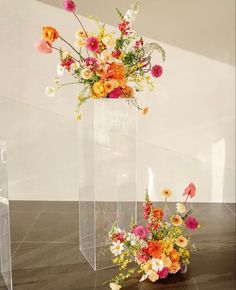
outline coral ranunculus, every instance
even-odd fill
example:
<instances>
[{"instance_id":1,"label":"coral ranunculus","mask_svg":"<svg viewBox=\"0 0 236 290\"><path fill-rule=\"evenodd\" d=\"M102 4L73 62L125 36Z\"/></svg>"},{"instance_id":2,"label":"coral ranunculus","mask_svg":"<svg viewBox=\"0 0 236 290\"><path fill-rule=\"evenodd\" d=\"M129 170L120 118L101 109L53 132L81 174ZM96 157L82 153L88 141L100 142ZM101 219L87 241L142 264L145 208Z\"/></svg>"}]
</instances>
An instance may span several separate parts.
<instances>
[{"instance_id":1,"label":"coral ranunculus","mask_svg":"<svg viewBox=\"0 0 236 290\"><path fill-rule=\"evenodd\" d=\"M182 216L177 215L173 215L170 219L171 223L175 226L179 226L182 225L183 221L181 217Z\"/></svg>"},{"instance_id":2,"label":"coral ranunculus","mask_svg":"<svg viewBox=\"0 0 236 290\"><path fill-rule=\"evenodd\" d=\"M148 247L148 251L149 255L155 258L160 258L162 253L162 246L160 242L158 241L149 241Z\"/></svg>"},{"instance_id":3,"label":"coral ranunculus","mask_svg":"<svg viewBox=\"0 0 236 290\"><path fill-rule=\"evenodd\" d=\"M180 256L176 249L173 249L170 255L170 258L172 262L178 262L180 258Z\"/></svg>"},{"instance_id":4,"label":"coral ranunculus","mask_svg":"<svg viewBox=\"0 0 236 290\"><path fill-rule=\"evenodd\" d=\"M52 53L52 49L48 43L48 42L44 40L39 40L41 41L36 42L34 48L35 46L35 48L38 52L47 54Z\"/></svg>"},{"instance_id":5,"label":"coral ranunculus","mask_svg":"<svg viewBox=\"0 0 236 290\"><path fill-rule=\"evenodd\" d=\"M170 268L169 271L171 274L176 274L180 269L180 264L178 262L174 262L174 264L173 262Z\"/></svg>"},{"instance_id":6,"label":"coral ranunculus","mask_svg":"<svg viewBox=\"0 0 236 290\"><path fill-rule=\"evenodd\" d=\"M71 0L64 0L63 5L65 10L69 12L75 12L76 8L76 7L75 3Z\"/></svg>"},{"instance_id":7,"label":"coral ranunculus","mask_svg":"<svg viewBox=\"0 0 236 290\"><path fill-rule=\"evenodd\" d=\"M44 40L49 42L53 42L57 39L59 35L57 30L55 28L48 26L46 26L42 28L43 34L43 38Z\"/></svg>"}]
</instances>

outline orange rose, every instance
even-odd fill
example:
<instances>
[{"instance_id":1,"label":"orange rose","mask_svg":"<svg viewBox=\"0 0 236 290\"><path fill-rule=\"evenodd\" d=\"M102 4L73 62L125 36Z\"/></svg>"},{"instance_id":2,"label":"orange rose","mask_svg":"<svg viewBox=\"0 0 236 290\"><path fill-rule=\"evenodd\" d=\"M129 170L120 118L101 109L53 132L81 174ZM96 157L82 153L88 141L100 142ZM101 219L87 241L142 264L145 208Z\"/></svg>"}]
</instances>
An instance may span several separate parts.
<instances>
[{"instance_id":1,"label":"orange rose","mask_svg":"<svg viewBox=\"0 0 236 290\"><path fill-rule=\"evenodd\" d=\"M109 76L115 79L119 80L123 80L125 77L125 68L123 64L113 62L113 63L110 64L108 71Z\"/></svg>"},{"instance_id":2,"label":"orange rose","mask_svg":"<svg viewBox=\"0 0 236 290\"><path fill-rule=\"evenodd\" d=\"M158 219L162 220L164 216L164 211L160 208L154 208L153 211L153 216L157 219Z\"/></svg>"},{"instance_id":3,"label":"orange rose","mask_svg":"<svg viewBox=\"0 0 236 290\"><path fill-rule=\"evenodd\" d=\"M43 39L46 41L51 42L55 41L58 37L59 34L58 34L57 30L52 27L48 26L44 27L43 26L42 32L43 30Z\"/></svg>"},{"instance_id":4,"label":"orange rose","mask_svg":"<svg viewBox=\"0 0 236 290\"><path fill-rule=\"evenodd\" d=\"M156 258L160 258L162 253L162 249L161 242L159 241L149 241L148 248L148 254L153 257Z\"/></svg>"}]
</instances>

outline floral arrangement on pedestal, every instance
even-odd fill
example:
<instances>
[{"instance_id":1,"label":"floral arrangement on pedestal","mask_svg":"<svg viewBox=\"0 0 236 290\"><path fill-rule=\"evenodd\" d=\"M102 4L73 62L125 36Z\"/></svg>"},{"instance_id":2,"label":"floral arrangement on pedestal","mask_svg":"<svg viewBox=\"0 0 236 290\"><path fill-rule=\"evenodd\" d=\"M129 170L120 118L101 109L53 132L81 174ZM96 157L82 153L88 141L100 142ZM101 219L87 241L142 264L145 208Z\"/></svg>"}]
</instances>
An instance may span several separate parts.
<instances>
[{"instance_id":1,"label":"floral arrangement on pedestal","mask_svg":"<svg viewBox=\"0 0 236 290\"><path fill-rule=\"evenodd\" d=\"M81 105L91 98L97 99L104 98L126 98L128 102L135 106L145 114L148 112L148 107L143 108L138 105L136 93L145 89L143 83L147 83L151 91L155 88L150 76L158 78L162 75L163 69L159 64L151 65L151 55L154 50L160 51L163 61L165 60L165 52L159 44L155 43L144 43L144 38L131 29L133 24L139 11L139 2L133 4L131 8L124 14L117 8L117 12L120 19L118 26L120 34L116 36L114 32L107 32L105 25L97 21L98 31L90 33L87 31L76 13L76 6L74 2L70 0L64 0L64 9L72 13L81 25L81 29L75 33L75 42L72 44L66 40L54 27L46 26L42 28L43 35L43 39L36 43L35 47L39 52L48 54L55 50L59 52L60 61L57 66L57 76L55 79L56 87L46 87L46 94L51 97L62 87L66 85L74 85L82 84L83 88L78 97L78 101L76 110L77 114L77 120L81 120L81 115L79 111ZM73 77L73 81L66 83L61 83L61 78L66 71ZM70 50L59 47L55 44L58 39L68 46Z\"/></svg>"},{"instance_id":2,"label":"floral arrangement on pedestal","mask_svg":"<svg viewBox=\"0 0 236 290\"><path fill-rule=\"evenodd\" d=\"M192 207L187 208L187 200L194 197L196 192L196 186L191 182L184 191L186 198L184 203L177 203L175 212L171 213L168 206L168 199L172 194L171 189L164 189L162 192L165 198L165 204L164 209L154 207L153 203L150 201L148 192L146 192L146 199L143 204L144 218L148 223L144 226L131 223L131 228L129 232L121 229L115 223L109 233L109 237L112 242L111 251L115 257L112 262L119 266L120 272L110 282L110 286L112 290L119 290L121 287L121 282L130 277L136 269L128 266L134 262L138 264L138 272L142 275L140 281L141 282L148 279L152 282L167 278L168 275L172 275L179 272L184 273L187 271L187 266L190 262L190 251L196 249L194 244L191 244L190 239L192 232L199 227L198 220L191 215L193 211Z\"/></svg>"}]
</instances>

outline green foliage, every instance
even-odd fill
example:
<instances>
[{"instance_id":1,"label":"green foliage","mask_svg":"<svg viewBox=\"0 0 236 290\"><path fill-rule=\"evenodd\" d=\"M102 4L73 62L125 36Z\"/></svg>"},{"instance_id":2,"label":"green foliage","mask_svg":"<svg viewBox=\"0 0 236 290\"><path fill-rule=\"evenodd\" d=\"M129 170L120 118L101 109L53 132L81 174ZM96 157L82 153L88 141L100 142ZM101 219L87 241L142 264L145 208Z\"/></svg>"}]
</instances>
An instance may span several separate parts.
<instances>
[{"instance_id":1,"label":"green foliage","mask_svg":"<svg viewBox=\"0 0 236 290\"><path fill-rule=\"evenodd\" d=\"M124 17L123 13L117 8L116 9L117 13L119 18L120 18L121 21L123 21Z\"/></svg>"},{"instance_id":2,"label":"green foliage","mask_svg":"<svg viewBox=\"0 0 236 290\"><path fill-rule=\"evenodd\" d=\"M134 54L131 50L130 52L128 52L124 59L124 64L127 65L131 66L137 63L137 59L135 53Z\"/></svg>"}]
</instances>

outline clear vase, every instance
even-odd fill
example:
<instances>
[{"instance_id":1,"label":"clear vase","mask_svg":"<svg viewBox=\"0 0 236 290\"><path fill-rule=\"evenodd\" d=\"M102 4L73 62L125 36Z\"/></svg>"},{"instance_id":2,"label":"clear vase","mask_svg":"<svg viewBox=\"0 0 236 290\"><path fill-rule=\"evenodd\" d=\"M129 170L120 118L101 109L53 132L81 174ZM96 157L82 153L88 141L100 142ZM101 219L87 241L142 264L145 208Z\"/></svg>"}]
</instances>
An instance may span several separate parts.
<instances>
[{"instance_id":1,"label":"clear vase","mask_svg":"<svg viewBox=\"0 0 236 290\"><path fill-rule=\"evenodd\" d=\"M98 270L112 266L112 257L109 250L110 244L108 233L115 220L121 228L128 229L132 219L136 220L136 141L137 119L137 109L132 105L128 103L126 99L100 99L98 100L91 100L84 105L82 115L82 120L78 123L79 133L79 198L80 202L79 213L80 250L94 270Z\"/></svg>"},{"instance_id":2,"label":"clear vase","mask_svg":"<svg viewBox=\"0 0 236 290\"><path fill-rule=\"evenodd\" d=\"M4 139L0 138L0 270L2 277L5 282L7 289L12 290L12 274L11 257L10 230L9 211L8 188L7 168L6 153L6 143Z\"/></svg>"}]
</instances>

